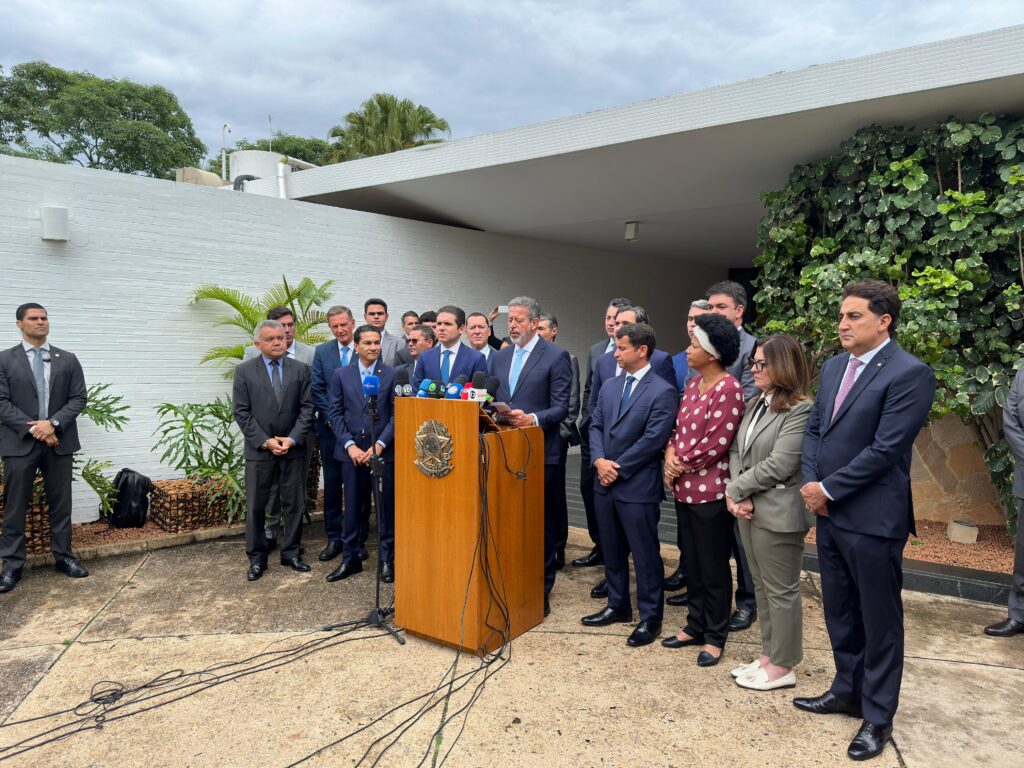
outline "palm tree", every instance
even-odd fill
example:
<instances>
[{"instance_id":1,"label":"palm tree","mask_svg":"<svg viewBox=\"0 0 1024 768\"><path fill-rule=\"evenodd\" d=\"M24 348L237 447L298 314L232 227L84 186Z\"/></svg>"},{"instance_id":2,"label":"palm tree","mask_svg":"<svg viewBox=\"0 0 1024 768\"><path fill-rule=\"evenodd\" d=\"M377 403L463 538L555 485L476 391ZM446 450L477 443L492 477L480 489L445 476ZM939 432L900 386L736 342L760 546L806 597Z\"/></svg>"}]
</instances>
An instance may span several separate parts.
<instances>
[{"instance_id":1,"label":"palm tree","mask_svg":"<svg viewBox=\"0 0 1024 768\"><path fill-rule=\"evenodd\" d=\"M345 116L343 125L333 126L327 136L336 140L331 162L341 161L384 154L427 144L439 143L444 140L435 135L439 133L450 134L449 123L424 106L415 104L410 99L399 99L390 93L375 93L361 105L360 109L349 113Z\"/></svg>"},{"instance_id":2,"label":"palm tree","mask_svg":"<svg viewBox=\"0 0 1024 768\"><path fill-rule=\"evenodd\" d=\"M289 306L296 320L295 339L312 346L326 340L328 335L312 330L327 321L325 313L317 308L329 299L334 280L329 280L318 286L308 277L303 277L297 285L291 286L283 275L282 282L273 286L259 300L235 289L211 284L200 285L194 292L189 303L196 303L202 300L213 300L222 302L233 310L235 314L219 317L213 322L215 326L233 326L244 332L245 340L233 346L214 346L202 358L201 363L215 361L233 367L243 356L245 348L251 345L256 326L266 318L267 311L274 306ZM233 370L229 369L225 375L230 378Z\"/></svg>"}]
</instances>

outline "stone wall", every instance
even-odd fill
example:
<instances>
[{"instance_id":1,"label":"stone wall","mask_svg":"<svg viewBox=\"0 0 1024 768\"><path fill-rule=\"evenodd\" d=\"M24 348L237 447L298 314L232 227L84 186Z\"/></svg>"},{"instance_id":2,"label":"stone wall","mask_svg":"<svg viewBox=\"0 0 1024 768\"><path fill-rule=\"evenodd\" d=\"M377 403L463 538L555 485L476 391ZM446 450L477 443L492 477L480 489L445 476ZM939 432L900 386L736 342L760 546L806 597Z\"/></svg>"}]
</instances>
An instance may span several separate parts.
<instances>
[{"instance_id":1,"label":"stone wall","mask_svg":"<svg viewBox=\"0 0 1024 768\"><path fill-rule=\"evenodd\" d=\"M947 522L953 519L966 520L982 525L1003 525L1005 518L973 429L954 416L947 416L923 430L915 443L911 475L912 479L915 514L918 519Z\"/></svg>"}]
</instances>

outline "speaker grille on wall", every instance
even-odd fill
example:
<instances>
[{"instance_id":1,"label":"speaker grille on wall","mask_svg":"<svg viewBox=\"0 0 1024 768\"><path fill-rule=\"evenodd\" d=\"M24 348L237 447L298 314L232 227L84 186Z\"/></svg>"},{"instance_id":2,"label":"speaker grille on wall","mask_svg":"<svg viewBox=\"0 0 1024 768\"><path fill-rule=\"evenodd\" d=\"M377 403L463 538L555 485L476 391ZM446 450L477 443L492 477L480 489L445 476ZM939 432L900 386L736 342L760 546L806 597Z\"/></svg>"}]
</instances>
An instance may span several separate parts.
<instances>
[{"instance_id":1,"label":"speaker grille on wall","mask_svg":"<svg viewBox=\"0 0 1024 768\"><path fill-rule=\"evenodd\" d=\"M42 240L59 241L69 241L69 212L66 207L50 206L42 206L41 211L41 236Z\"/></svg>"}]
</instances>

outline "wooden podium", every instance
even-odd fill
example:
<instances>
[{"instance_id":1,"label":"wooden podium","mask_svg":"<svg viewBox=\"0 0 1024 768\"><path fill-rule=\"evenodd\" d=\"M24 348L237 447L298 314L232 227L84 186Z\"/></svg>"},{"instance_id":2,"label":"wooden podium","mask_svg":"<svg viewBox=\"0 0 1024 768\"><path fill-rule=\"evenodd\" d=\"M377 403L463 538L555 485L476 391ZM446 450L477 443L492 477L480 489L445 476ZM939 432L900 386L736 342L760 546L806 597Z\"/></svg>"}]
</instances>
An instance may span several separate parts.
<instances>
[{"instance_id":1,"label":"wooden podium","mask_svg":"<svg viewBox=\"0 0 1024 768\"><path fill-rule=\"evenodd\" d=\"M491 627L503 629L504 621L498 604L492 597L482 565L481 516L485 478L489 517L487 556L496 593L503 594L509 615L509 640L543 621L543 504L544 458L543 432L537 427L480 433L480 405L468 401L401 398L395 400L395 622L410 633L477 653L496 650L502 639ZM483 450L489 455L489 471L484 479ZM525 470L525 480L513 474Z\"/></svg>"}]
</instances>

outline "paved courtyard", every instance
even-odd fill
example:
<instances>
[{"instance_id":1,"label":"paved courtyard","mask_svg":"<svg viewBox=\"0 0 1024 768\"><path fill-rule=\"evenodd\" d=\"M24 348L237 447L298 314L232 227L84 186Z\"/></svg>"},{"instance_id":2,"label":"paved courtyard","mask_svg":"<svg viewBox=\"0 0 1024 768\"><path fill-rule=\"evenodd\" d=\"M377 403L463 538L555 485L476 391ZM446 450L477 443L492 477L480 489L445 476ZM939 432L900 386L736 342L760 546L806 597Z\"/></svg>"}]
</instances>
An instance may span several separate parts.
<instances>
[{"instance_id":1,"label":"paved courtyard","mask_svg":"<svg viewBox=\"0 0 1024 768\"><path fill-rule=\"evenodd\" d=\"M16 591L0 600L0 761L12 766L324 766L367 765L406 766L446 764L452 766L818 766L849 765L844 751L858 724L848 718L806 716L791 705L792 690L758 694L735 687L727 670L757 653L757 628L731 636L723 665L700 670L692 649L627 648L625 624L602 630L582 629L578 619L597 605L587 594L601 576L595 569L563 571L552 594L552 614L542 625L513 642L509 661L485 667L470 657L410 636L404 647L373 629L331 634L318 631L327 622L364 616L372 603L372 578L368 572L332 586L323 580L333 564L317 564L308 576L274 565L260 582L246 583L243 547L238 538L91 561L91 578L73 581L45 568L29 572ZM980 627L1003 616L1003 608L907 592L907 671L894 741L875 766L933 766L1016 765L1024 762L1024 712L1018 701L1024 682L1024 638L1000 641L982 636ZM804 580L806 636L797 695L824 691L833 672L815 575ZM568 555L585 553L586 535L574 528ZM684 609L669 607L666 632L681 625ZM306 540L311 562L324 542L311 531Z\"/></svg>"}]
</instances>

